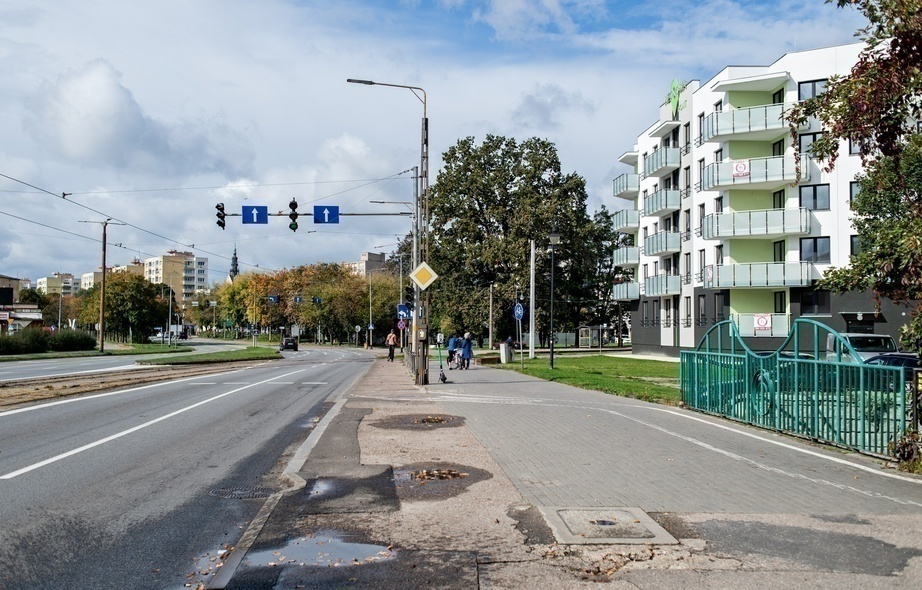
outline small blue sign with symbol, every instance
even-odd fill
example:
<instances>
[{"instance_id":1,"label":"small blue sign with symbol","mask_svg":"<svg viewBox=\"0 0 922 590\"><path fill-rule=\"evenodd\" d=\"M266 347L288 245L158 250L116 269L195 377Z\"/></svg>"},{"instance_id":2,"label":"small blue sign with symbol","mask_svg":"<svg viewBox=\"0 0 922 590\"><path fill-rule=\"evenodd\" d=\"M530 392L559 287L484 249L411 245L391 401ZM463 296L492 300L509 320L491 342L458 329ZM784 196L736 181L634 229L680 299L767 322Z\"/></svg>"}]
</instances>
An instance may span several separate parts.
<instances>
[{"instance_id":1,"label":"small blue sign with symbol","mask_svg":"<svg viewBox=\"0 0 922 590\"><path fill-rule=\"evenodd\" d=\"M276 295L269 295L268 297L268 301L272 303L277 303L278 301L278 296Z\"/></svg>"},{"instance_id":2,"label":"small blue sign with symbol","mask_svg":"<svg viewBox=\"0 0 922 590\"><path fill-rule=\"evenodd\" d=\"M408 307L404 304L398 304L398 319L410 319L410 312Z\"/></svg>"},{"instance_id":3,"label":"small blue sign with symbol","mask_svg":"<svg viewBox=\"0 0 922 590\"><path fill-rule=\"evenodd\" d=\"M319 206L315 205L313 209L313 219L315 224L339 224L339 206Z\"/></svg>"},{"instance_id":4,"label":"small blue sign with symbol","mask_svg":"<svg viewBox=\"0 0 922 590\"><path fill-rule=\"evenodd\" d=\"M302 303L303 300L301 296L294 296L294 303Z\"/></svg>"},{"instance_id":5,"label":"small blue sign with symbol","mask_svg":"<svg viewBox=\"0 0 922 590\"><path fill-rule=\"evenodd\" d=\"M514 316L516 320L521 320L524 316L524 309L521 303L516 303L516 304L514 308Z\"/></svg>"},{"instance_id":6,"label":"small blue sign with symbol","mask_svg":"<svg viewBox=\"0 0 922 590\"><path fill-rule=\"evenodd\" d=\"M268 206L252 206L244 205L242 208L242 222L245 224L268 224Z\"/></svg>"}]
</instances>

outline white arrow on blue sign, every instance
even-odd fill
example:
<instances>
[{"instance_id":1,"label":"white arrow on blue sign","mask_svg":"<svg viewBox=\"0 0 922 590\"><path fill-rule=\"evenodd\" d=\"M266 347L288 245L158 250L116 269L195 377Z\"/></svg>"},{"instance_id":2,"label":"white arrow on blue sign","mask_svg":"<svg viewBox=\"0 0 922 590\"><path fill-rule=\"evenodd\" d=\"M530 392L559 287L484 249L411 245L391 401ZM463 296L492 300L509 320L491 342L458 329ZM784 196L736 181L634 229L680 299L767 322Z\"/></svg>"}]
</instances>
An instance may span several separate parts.
<instances>
[{"instance_id":1,"label":"white arrow on blue sign","mask_svg":"<svg viewBox=\"0 0 922 590\"><path fill-rule=\"evenodd\" d=\"M242 208L242 222L245 224L268 224L268 206L252 206L244 205Z\"/></svg>"},{"instance_id":2,"label":"white arrow on blue sign","mask_svg":"<svg viewBox=\"0 0 922 590\"><path fill-rule=\"evenodd\" d=\"M313 219L315 224L339 224L339 206L322 206L315 205L313 209Z\"/></svg>"}]
</instances>

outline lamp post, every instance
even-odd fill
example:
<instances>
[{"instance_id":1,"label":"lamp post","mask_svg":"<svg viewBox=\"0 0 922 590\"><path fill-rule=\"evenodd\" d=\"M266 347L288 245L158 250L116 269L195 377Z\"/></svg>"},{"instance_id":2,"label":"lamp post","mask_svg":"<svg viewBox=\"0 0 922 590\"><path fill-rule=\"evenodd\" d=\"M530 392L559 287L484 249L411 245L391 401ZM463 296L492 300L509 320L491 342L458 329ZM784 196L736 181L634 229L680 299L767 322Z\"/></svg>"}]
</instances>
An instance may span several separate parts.
<instances>
[{"instance_id":1,"label":"lamp post","mask_svg":"<svg viewBox=\"0 0 922 590\"><path fill-rule=\"evenodd\" d=\"M421 172L418 185L422 198L421 208L418 195L415 199L418 213L416 217L417 236L420 236L420 224L422 228L422 246L419 251L417 263L427 262L428 256L428 239L429 217L428 191L429 173L427 99L424 88L414 86L377 82L369 80L353 79L347 79L347 83L352 83L372 86L376 85L410 90L422 104L423 108L421 131ZM428 385L428 339L429 295L427 291L425 303L418 306L422 312L413 312L413 326L414 342L418 341L418 357L415 384L420 385ZM415 290L415 301L420 302L418 286ZM421 322L417 326L417 317L421 314Z\"/></svg>"},{"instance_id":2,"label":"lamp post","mask_svg":"<svg viewBox=\"0 0 922 590\"><path fill-rule=\"evenodd\" d=\"M555 252L560 241L560 235L553 230L549 237L549 247L551 255L550 295L550 369L554 369L554 284L555 262Z\"/></svg>"}]
</instances>

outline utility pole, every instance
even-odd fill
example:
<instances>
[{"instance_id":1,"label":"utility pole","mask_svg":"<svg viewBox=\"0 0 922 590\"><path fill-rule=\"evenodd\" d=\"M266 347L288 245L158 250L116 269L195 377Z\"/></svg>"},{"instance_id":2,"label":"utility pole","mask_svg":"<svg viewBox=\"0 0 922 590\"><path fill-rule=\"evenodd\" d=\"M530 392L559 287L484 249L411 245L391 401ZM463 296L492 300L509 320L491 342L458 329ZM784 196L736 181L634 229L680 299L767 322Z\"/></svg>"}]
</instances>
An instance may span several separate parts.
<instances>
[{"instance_id":1,"label":"utility pole","mask_svg":"<svg viewBox=\"0 0 922 590\"><path fill-rule=\"evenodd\" d=\"M107 218L106 220L101 222L89 221L80 221L84 223L100 223L102 226L102 275L100 287L100 301L99 324L99 349L100 353L104 352L105 314L105 297L106 275L106 259L107 237L107 225L111 222L111 218ZM123 223L115 223L112 225L127 225Z\"/></svg>"}]
</instances>

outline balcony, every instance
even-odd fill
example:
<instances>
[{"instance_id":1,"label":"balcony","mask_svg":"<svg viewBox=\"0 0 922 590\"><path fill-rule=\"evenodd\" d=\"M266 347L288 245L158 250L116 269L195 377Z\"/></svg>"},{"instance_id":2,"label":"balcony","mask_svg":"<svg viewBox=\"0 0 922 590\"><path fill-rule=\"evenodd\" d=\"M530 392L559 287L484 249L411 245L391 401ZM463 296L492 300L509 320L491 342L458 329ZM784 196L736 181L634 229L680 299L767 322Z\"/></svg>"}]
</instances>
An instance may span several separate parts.
<instances>
[{"instance_id":1,"label":"balcony","mask_svg":"<svg viewBox=\"0 0 922 590\"><path fill-rule=\"evenodd\" d=\"M644 254L647 256L655 256L679 252L681 249L681 238L679 232L663 231L648 237L644 240Z\"/></svg>"},{"instance_id":2,"label":"balcony","mask_svg":"<svg viewBox=\"0 0 922 590\"><path fill-rule=\"evenodd\" d=\"M612 228L614 232L631 233L636 233L639 227L639 212L635 210L621 210L616 212L612 216Z\"/></svg>"},{"instance_id":3,"label":"balcony","mask_svg":"<svg viewBox=\"0 0 922 590\"><path fill-rule=\"evenodd\" d=\"M681 194L679 190L660 190L643 199L643 212L644 216L662 215L678 211L681 207Z\"/></svg>"},{"instance_id":4,"label":"balcony","mask_svg":"<svg viewBox=\"0 0 922 590\"><path fill-rule=\"evenodd\" d=\"M655 150L644 158L644 173L645 177L654 176L662 176L670 173L679 168L681 164L681 156L679 148L671 147L665 147Z\"/></svg>"},{"instance_id":5,"label":"balcony","mask_svg":"<svg viewBox=\"0 0 922 590\"><path fill-rule=\"evenodd\" d=\"M784 111L794 105L773 104L712 113L705 119L699 140L699 144L711 141L718 142L729 140L760 141L772 141L789 134L788 122L783 116Z\"/></svg>"},{"instance_id":6,"label":"balcony","mask_svg":"<svg viewBox=\"0 0 922 590\"><path fill-rule=\"evenodd\" d=\"M655 276L649 277L644 280L644 291L646 297L651 297L677 295L681 294L681 277L677 275L660 274Z\"/></svg>"},{"instance_id":7,"label":"balcony","mask_svg":"<svg viewBox=\"0 0 922 590\"><path fill-rule=\"evenodd\" d=\"M804 208L797 209L783 209L748 211L712 214L705 217L701 227L701 235L704 239L753 238L779 238L791 235L806 235L810 234L811 218L810 211Z\"/></svg>"},{"instance_id":8,"label":"balcony","mask_svg":"<svg viewBox=\"0 0 922 590\"><path fill-rule=\"evenodd\" d=\"M619 176L613 180L613 196L617 198L632 199L637 197L639 190L639 175L632 173L626 173Z\"/></svg>"},{"instance_id":9,"label":"balcony","mask_svg":"<svg viewBox=\"0 0 922 590\"><path fill-rule=\"evenodd\" d=\"M794 155L721 162L709 165L705 168L701 184L701 190L721 190L730 188L760 190L769 190L797 182L797 168ZM809 180L809 159L805 155L801 159L801 182Z\"/></svg>"},{"instance_id":10,"label":"balcony","mask_svg":"<svg viewBox=\"0 0 922 590\"><path fill-rule=\"evenodd\" d=\"M613 299L617 301L621 301L638 300L640 297L639 293L640 289L639 283L635 282L624 282L624 283L613 284Z\"/></svg>"},{"instance_id":11,"label":"balcony","mask_svg":"<svg viewBox=\"0 0 922 590\"><path fill-rule=\"evenodd\" d=\"M818 274L813 264L808 262L773 262L771 263L754 263L734 264L719 266L707 266L704 279L704 288L713 289L740 288L795 287L801 287L810 286L814 280L818 278Z\"/></svg>"},{"instance_id":12,"label":"balcony","mask_svg":"<svg viewBox=\"0 0 922 590\"><path fill-rule=\"evenodd\" d=\"M632 247L622 247L614 250L612 258L612 264L616 267L635 267L639 265L639 248L631 246Z\"/></svg>"},{"instance_id":13,"label":"balcony","mask_svg":"<svg viewBox=\"0 0 922 590\"><path fill-rule=\"evenodd\" d=\"M746 337L779 337L783 338L788 336L790 327L790 318L789 314L757 313L759 314L748 313L746 314L733 314L732 319L735 320L741 336Z\"/></svg>"}]
</instances>

